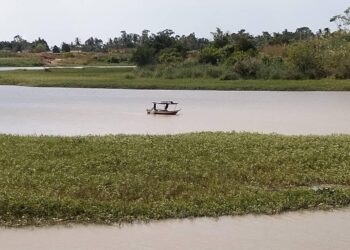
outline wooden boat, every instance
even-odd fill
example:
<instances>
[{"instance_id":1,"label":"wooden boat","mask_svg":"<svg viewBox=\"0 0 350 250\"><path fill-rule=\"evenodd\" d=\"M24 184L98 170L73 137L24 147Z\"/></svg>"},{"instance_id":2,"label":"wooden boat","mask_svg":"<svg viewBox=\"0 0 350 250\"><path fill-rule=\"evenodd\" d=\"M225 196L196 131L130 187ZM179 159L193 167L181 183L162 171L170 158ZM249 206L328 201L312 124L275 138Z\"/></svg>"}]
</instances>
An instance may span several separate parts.
<instances>
[{"instance_id":1,"label":"wooden boat","mask_svg":"<svg viewBox=\"0 0 350 250\"><path fill-rule=\"evenodd\" d=\"M163 101L159 102L153 102L153 108L149 109L147 109L147 114L166 115L177 115L177 113L182 109L177 109L177 107L178 103L171 101ZM170 107L172 107L171 111L167 109Z\"/></svg>"}]
</instances>

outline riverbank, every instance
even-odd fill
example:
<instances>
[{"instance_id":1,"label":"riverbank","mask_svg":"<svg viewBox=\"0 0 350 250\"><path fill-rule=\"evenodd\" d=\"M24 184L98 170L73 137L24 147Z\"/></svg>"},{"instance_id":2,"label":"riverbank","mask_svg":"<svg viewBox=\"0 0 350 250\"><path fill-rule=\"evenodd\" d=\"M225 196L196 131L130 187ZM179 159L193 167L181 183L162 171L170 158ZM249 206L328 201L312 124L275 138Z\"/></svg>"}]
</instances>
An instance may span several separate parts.
<instances>
[{"instance_id":1,"label":"riverbank","mask_svg":"<svg viewBox=\"0 0 350 250\"><path fill-rule=\"evenodd\" d=\"M350 80L337 80L333 79L313 80L225 80L205 78L193 78L171 79L148 77L142 77L134 73L134 68L85 68L83 69L50 69L43 71L23 71L23 70L7 72L0 72L0 85L13 85L43 87L60 87L83 88L107 88L130 89L172 89L195 90L259 90L282 91L350 91Z\"/></svg>"},{"instance_id":2,"label":"riverbank","mask_svg":"<svg viewBox=\"0 0 350 250\"><path fill-rule=\"evenodd\" d=\"M44 52L40 53L29 53L31 52L15 53L13 52L0 50L0 67L27 67L44 66L48 67L59 66L107 66L130 65L129 60L131 56L132 50L126 50L116 51L111 53L93 52L83 52L55 53L48 53Z\"/></svg>"},{"instance_id":3,"label":"riverbank","mask_svg":"<svg viewBox=\"0 0 350 250\"><path fill-rule=\"evenodd\" d=\"M0 135L0 182L2 186L0 193L0 226L19 226L76 223L112 223L179 218L251 214L272 214L303 209L323 209L350 206L350 136L293 136L265 135L242 133L197 133L169 136L127 136L123 135L99 137L25 137L5 135Z\"/></svg>"}]
</instances>

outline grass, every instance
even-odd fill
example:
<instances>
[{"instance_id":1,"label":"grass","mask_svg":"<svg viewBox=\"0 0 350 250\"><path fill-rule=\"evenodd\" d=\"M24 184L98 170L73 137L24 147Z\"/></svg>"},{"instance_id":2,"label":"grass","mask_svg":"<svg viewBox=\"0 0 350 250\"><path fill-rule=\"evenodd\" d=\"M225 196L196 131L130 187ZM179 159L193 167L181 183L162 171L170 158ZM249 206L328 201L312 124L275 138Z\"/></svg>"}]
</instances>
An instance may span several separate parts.
<instances>
[{"instance_id":1,"label":"grass","mask_svg":"<svg viewBox=\"0 0 350 250\"><path fill-rule=\"evenodd\" d=\"M145 76L139 76L135 74L134 69L107 69L87 68L82 70L72 69L52 69L48 71L22 71L0 72L0 85L14 85L44 87L54 87L109 88L146 89L181 89L204 90L261 90L284 91L350 91L350 80L336 80L332 79L314 80L225 80L202 78L193 78L171 79L158 78Z\"/></svg>"},{"instance_id":2,"label":"grass","mask_svg":"<svg viewBox=\"0 0 350 250\"><path fill-rule=\"evenodd\" d=\"M31 53L27 52L23 53L15 53L7 51L0 50L0 67L16 67L39 66L79 66L83 65L90 66L118 65L129 65L129 60L131 56L132 50L124 50L107 53L93 52L81 52L61 53L57 54L51 53Z\"/></svg>"},{"instance_id":3,"label":"grass","mask_svg":"<svg viewBox=\"0 0 350 250\"><path fill-rule=\"evenodd\" d=\"M190 134L167 136L128 136L124 135L97 137L28 137L0 135L0 226L20 226L71 223L112 223L192 217L252 214L272 214L303 209L323 209L350 206L350 136L288 136L241 133L196 133Z\"/></svg>"},{"instance_id":4,"label":"grass","mask_svg":"<svg viewBox=\"0 0 350 250\"><path fill-rule=\"evenodd\" d=\"M13 57L5 57L1 58L0 56L0 67L26 67L37 66L41 66L45 64L39 59L35 58L31 58Z\"/></svg>"}]
</instances>

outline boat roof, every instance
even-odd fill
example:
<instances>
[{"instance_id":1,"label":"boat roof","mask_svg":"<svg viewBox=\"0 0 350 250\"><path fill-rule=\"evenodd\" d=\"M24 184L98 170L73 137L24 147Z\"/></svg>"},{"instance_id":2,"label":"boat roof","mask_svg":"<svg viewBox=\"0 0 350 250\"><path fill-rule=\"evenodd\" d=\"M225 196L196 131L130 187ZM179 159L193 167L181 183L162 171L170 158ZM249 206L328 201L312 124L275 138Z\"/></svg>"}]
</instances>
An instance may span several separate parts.
<instances>
[{"instance_id":1,"label":"boat roof","mask_svg":"<svg viewBox=\"0 0 350 250\"><path fill-rule=\"evenodd\" d=\"M171 101L163 101L159 102L153 102L153 104L164 104L173 105L177 105L178 103Z\"/></svg>"}]
</instances>

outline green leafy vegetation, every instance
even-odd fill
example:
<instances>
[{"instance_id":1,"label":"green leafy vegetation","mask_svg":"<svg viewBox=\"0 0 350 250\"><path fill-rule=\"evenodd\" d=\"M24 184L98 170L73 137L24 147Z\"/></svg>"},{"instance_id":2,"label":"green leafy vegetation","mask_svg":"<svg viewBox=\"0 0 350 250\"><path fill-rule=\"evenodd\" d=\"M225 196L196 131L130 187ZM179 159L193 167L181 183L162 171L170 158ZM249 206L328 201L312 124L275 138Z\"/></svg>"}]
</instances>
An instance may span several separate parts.
<instances>
[{"instance_id":1,"label":"green leafy vegetation","mask_svg":"<svg viewBox=\"0 0 350 250\"><path fill-rule=\"evenodd\" d=\"M40 59L34 58L13 57L3 57L5 58L0 58L0 67L6 66L9 67L25 67L38 66L42 66L44 65L42 61Z\"/></svg>"},{"instance_id":2,"label":"green leafy vegetation","mask_svg":"<svg viewBox=\"0 0 350 250\"><path fill-rule=\"evenodd\" d=\"M187 67L167 66L160 66L135 69L131 68L111 68L57 69L51 69L44 71L27 71L23 70L7 72L0 72L0 85L14 85L44 87L70 87L107 88L142 89L180 89L203 90L274 90L283 91L287 90L294 91L350 91L350 80L337 80L333 79L313 80L236 80L237 76L228 72L221 66L198 65L188 66Z\"/></svg>"},{"instance_id":3,"label":"green leafy vegetation","mask_svg":"<svg viewBox=\"0 0 350 250\"><path fill-rule=\"evenodd\" d=\"M286 211L305 209L323 209L348 206L350 202L350 136L294 136L264 135L244 133L195 133L170 136L129 136L123 135L99 137L28 137L0 135L0 225L5 226L17 226L68 223L113 223L155 219L199 217L204 216L240 215L249 213L260 214L274 214Z\"/></svg>"}]
</instances>

